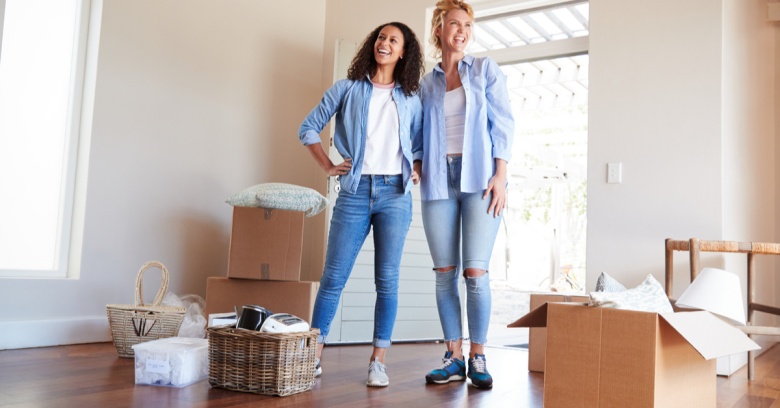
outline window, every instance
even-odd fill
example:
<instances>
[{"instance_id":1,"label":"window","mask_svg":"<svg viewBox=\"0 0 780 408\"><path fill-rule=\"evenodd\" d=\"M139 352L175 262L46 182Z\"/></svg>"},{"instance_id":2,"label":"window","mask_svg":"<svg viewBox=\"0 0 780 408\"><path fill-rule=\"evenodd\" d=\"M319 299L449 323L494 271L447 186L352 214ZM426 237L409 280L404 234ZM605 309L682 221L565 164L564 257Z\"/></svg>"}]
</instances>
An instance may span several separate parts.
<instances>
[{"instance_id":1,"label":"window","mask_svg":"<svg viewBox=\"0 0 780 408\"><path fill-rule=\"evenodd\" d=\"M2 19L0 42L0 277L67 277L71 248L80 244L73 241L73 218L76 193L84 79L90 4L89 0L0 0L0 15Z\"/></svg>"}]
</instances>

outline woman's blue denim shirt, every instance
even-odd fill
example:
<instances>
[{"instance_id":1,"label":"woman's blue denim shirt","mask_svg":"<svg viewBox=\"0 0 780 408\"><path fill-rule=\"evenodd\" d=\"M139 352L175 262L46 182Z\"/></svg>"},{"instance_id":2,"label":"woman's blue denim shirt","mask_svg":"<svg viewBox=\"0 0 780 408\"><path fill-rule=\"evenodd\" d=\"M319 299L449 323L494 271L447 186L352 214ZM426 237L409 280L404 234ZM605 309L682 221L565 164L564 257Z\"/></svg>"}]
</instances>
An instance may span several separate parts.
<instances>
[{"instance_id":1,"label":"woman's blue denim shirt","mask_svg":"<svg viewBox=\"0 0 780 408\"><path fill-rule=\"evenodd\" d=\"M340 176L341 187L354 195L360 181L367 137L366 131L369 104L374 84L367 78L359 81L345 79L337 81L324 95L321 101L304 120L299 130L299 137L304 146L321 142L319 134L335 114L334 146L344 159L351 158L353 166L348 174ZM421 103L418 95L407 97L400 86L397 84L391 93L399 114L399 136L404 160L402 164L402 174L406 193L412 189L411 175L412 164L411 135L421 133L422 119Z\"/></svg>"},{"instance_id":2,"label":"woman's blue denim shirt","mask_svg":"<svg viewBox=\"0 0 780 408\"><path fill-rule=\"evenodd\" d=\"M463 148L461 182L460 190L470 193L486 190L490 178L494 175L495 159L499 158L508 162L510 158L514 131L514 121L511 109L505 75L491 58L477 58L467 55L457 64L466 99L466 107ZM424 116L422 134L413 134L413 159L422 161L421 200L448 199L447 160L444 100L446 89L445 74L438 63L435 68L422 78L420 94Z\"/></svg>"}]
</instances>

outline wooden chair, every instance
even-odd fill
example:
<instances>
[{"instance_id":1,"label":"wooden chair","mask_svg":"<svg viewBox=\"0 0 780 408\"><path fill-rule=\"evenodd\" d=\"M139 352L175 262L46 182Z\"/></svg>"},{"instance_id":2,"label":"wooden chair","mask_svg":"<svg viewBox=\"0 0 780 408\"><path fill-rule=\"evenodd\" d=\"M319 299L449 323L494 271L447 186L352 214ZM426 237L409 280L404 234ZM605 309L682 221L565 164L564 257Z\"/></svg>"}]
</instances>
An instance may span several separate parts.
<instances>
[{"instance_id":1,"label":"wooden chair","mask_svg":"<svg viewBox=\"0 0 780 408\"><path fill-rule=\"evenodd\" d=\"M756 335L771 335L780 336L780 327L764 326L753 326L755 312L762 312L780 317L780 308L757 303L755 299L756 286L760 282L756 282L755 255L780 255L780 244L774 243L741 242L729 241L708 241L691 238L689 241L666 239L665 244L665 288L667 296L671 299L673 288L673 251L688 251L690 262L690 280L694 281L700 270L700 252L741 253L747 254L747 325L737 327L752 338ZM755 351L748 351L748 380L754 380L754 369Z\"/></svg>"}]
</instances>

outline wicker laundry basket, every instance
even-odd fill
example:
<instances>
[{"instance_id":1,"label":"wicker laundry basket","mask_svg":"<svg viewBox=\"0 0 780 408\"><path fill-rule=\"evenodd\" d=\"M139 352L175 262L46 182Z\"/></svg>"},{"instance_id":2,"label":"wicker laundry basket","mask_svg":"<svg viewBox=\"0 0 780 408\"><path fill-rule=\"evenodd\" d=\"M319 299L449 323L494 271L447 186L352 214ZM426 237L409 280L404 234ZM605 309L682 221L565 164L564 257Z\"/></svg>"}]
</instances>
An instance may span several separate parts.
<instances>
[{"instance_id":1,"label":"wicker laundry basket","mask_svg":"<svg viewBox=\"0 0 780 408\"><path fill-rule=\"evenodd\" d=\"M268 333L226 326L208 328L209 348L209 381L212 386L232 390L267 395L287 396L309 390L315 385L314 373L316 366L316 353L319 330L315 329L304 332L286 333Z\"/></svg>"},{"instance_id":2,"label":"wicker laundry basket","mask_svg":"<svg viewBox=\"0 0 780 408\"><path fill-rule=\"evenodd\" d=\"M182 307L160 305L168 289L169 274L167 269L161 262L151 261L144 264L139 271L136 279L135 298L135 304L110 304L106 306L108 318L114 344L120 357L134 357L133 345L157 339L176 336L180 326L185 316L186 309ZM142 290L143 275L148 268L156 267L160 269L162 273L161 286L152 304L144 304Z\"/></svg>"}]
</instances>

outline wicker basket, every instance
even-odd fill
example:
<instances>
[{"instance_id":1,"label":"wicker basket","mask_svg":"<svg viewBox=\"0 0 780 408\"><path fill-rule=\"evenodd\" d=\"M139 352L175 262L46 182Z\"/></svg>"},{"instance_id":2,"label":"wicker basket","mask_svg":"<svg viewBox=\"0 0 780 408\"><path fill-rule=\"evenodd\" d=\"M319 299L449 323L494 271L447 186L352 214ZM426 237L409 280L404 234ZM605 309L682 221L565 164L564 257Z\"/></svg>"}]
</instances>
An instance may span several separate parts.
<instances>
[{"instance_id":1,"label":"wicker basket","mask_svg":"<svg viewBox=\"0 0 780 408\"><path fill-rule=\"evenodd\" d=\"M185 316L186 309L182 307L160 305L168 289L168 271L164 265L155 261L150 261L143 265L137 274L135 294L135 304L108 304L106 308L114 344L120 357L134 357L133 345L157 339L176 336L180 326ZM161 286L152 304L148 305L143 303L142 284L144 271L152 267L158 267L162 272Z\"/></svg>"},{"instance_id":2,"label":"wicker basket","mask_svg":"<svg viewBox=\"0 0 780 408\"><path fill-rule=\"evenodd\" d=\"M316 364L316 356L318 329L303 332L289 333L267 333L225 326L208 328L209 348L209 382L212 386L232 390L267 395L287 396L309 390L315 385L314 375Z\"/></svg>"}]
</instances>

